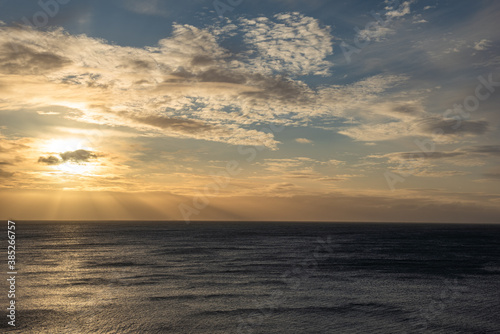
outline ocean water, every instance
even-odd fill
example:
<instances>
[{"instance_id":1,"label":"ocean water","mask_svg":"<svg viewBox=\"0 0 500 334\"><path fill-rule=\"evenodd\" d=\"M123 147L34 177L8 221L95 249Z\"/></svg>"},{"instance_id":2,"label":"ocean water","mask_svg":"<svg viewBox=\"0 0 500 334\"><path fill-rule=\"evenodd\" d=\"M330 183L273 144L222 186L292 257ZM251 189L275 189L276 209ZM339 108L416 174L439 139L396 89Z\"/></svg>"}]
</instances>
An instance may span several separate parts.
<instances>
[{"instance_id":1,"label":"ocean water","mask_svg":"<svg viewBox=\"0 0 500 334\"><path fill-rule=\"evenodd\" d=\"M487 225L273 223L207 223L79 222L28 223L17 222L16 328L11 328L4 317L0 331L8 333L345 333L500 333L500 226ZM8 305L5 295L2 304Z\"/></svg>"}]
</instances>

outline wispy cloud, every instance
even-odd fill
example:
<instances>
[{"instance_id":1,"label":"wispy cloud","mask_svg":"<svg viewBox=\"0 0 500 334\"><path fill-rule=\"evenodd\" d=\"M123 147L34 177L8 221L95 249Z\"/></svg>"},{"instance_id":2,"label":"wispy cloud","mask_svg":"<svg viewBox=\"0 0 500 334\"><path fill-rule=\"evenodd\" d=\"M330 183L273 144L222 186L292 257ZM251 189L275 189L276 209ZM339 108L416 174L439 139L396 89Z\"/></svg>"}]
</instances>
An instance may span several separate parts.
<instances>
[{"instance_id":1,"label":"wispy cloud","mask_svg":"<svg viewBox=\"0 0 500 334\"><path fill-rule=\"evenodd\" d=\"M305 144L310 144L314 142L306 138L298 138L294 140L298 143Z\"/></svg>"},{"instance_id":2,"label":"wispy cloud","mask_svg":"<svg viewBox=\"0 0 500 334\"><path fill-rule=\"evenodd\" d=\"M330 27L326 26L322 27L318 20L296 13L282 13L274 16L273 20L263 17L252 19L241 19L245 33L244 38L248 45L252 45L258 56L254 64L262 70L269 70L288 73L295 75L306 75L310 74L321 75L327 75L333 64L324 58L333 53L332 42L332 37L330 33Z\"/></svg>"},{"instance_id":3,"label":"wispy cloud","mask_svg":"<svg viewBox=\"0 0 500 334\"><path fill-rule=\"evenodd\" d=\"M476 43L475 44L473 48L476 50L481 51L488 49L492 44L492 42L486 39L482 39L482 40Z\"/></svg>"},{"instance_id":4,"label":"wispy cloud","mask_svg":"<svg viewBox=\"0 0 500 334\"><path fill-rule=\"evenodd\" d=\"M38 160L39 163L43 163L49 165L56 165L61 164L67 162L81 163L88 162L92 160L97 159L97 155L93 152L82 149L72 151L68 151L58 154L60 155L60 159L54 156L40 157Z\"/></svg>"}]
</instances>

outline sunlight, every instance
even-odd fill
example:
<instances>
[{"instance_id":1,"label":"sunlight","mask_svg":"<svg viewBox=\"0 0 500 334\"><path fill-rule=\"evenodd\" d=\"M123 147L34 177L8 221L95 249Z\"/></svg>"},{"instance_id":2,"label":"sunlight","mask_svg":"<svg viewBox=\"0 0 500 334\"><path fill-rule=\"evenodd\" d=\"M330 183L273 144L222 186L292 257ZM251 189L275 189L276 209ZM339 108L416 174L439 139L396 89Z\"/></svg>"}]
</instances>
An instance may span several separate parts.
<instances>
[{"instance_id":1,"label":"sunlight","mask_svg":"<svg viewBox=\"0 0 500 334\"><path fill-rule=\"evenodd\" d=\"M48 141L46 145L44 145L44 151L53 154L57 154L66 152L71 151L75 151L80 149L91 150L91 148L85 145L85 141L81 139L77 138L66 138L62 139L52 139Z\"/></svg>"},{"instance_id":2,"label":"sunlight","mask_svg":"<svg viewBox=\"0 0 500 334\"><path fill-rule=\"evenodd\" d=\"M95 164L91 163L80 163L66 162L64 163L53 167L58 170L65 173L72 174L90 174L90 173L95 171L97 166Z\"/></svg>"},{"instance_id":3,"label":"sunlight","mask_svg":"<svg viewBox=\"0 0 500 334\"><path fill-rule=\"evenodd\" d=\"M50 167L66 174L74 174L83 175L93 173L97 170L99 164L92 161L80 161L70 160L64 161L61 155L68 152L74 152L79 150L94 151L91 147L87 146L87 141L80 138L61 138L57 139L52 139L47 141L42 147L42 151L46 154L53 156L61 160L61 163L52 165Z\"/></svg>"}]
</instances>

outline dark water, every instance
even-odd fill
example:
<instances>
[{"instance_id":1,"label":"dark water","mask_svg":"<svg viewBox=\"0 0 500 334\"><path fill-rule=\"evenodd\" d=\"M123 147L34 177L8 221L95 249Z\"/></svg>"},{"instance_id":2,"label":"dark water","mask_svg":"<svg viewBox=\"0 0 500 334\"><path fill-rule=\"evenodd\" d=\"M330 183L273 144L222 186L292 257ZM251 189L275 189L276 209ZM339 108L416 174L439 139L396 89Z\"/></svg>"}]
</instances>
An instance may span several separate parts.
<instances>
[{"instance_id":1,"label":"dark water","mask_svg":"<svg viewBox=\"0 0 500 334\"><path fill-rule=\"evenodd\" d=\"M17 328L8 328L4 317L0 331L20 333L364 333L500 333L500 226L372 224L199 223L187 225L183 223L46 223L32 224L17 222ZM2 304L8 305L5 295Z\"/></svg>"}]
</instances>

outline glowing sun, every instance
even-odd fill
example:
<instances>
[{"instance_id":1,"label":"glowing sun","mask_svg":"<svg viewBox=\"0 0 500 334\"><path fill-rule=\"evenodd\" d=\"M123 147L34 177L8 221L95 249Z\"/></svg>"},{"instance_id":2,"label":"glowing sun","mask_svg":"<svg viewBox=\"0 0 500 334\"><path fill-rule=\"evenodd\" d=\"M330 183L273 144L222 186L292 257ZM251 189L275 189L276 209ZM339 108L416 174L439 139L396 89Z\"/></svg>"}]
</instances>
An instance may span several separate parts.
<instances>
[{"instance_id":1,"label":"glowing sun","mask_svg":"<svg viewBox=\"0 0 500 334\"><path fill-rule=\"evenodd\" d=\"M42 160L52 168L68 174L89 174L93 172L97 169L98 165L94 151L91 147L87 146L87 142L79 138L62 138L58 139L53 139L49 140L43 145L42 150L47 156Z\"/></svg>"}]
</instances>

